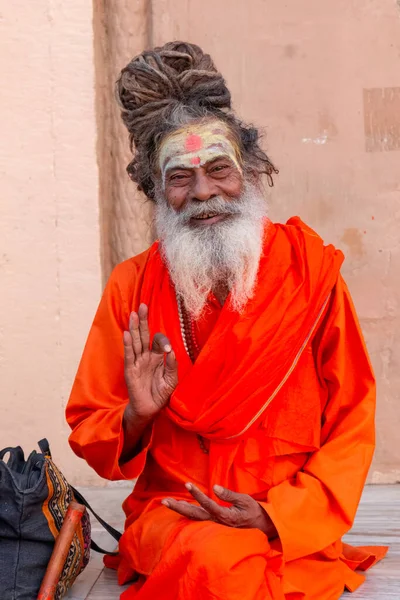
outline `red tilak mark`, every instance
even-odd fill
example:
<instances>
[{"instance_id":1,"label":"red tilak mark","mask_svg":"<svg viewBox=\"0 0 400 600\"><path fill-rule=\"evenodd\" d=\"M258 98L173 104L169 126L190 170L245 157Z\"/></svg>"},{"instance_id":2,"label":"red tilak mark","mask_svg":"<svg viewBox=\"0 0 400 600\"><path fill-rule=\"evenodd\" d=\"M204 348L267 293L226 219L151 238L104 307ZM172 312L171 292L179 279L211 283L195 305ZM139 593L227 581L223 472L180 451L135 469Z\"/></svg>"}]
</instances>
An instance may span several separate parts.
<instances>
[{"instance_id":1,"label":"red tilak mark","mask_svg":"<svg viewBox=\"0 0 400 600\"><path fill-rule=\"evenodd\" d=\"M191 134L186 138L185 143L185 150L188 152L193 152L199 150L203 147L203 142L201 137L195 134Z\"/></svg>"},{"instance_id":2,"label":"red tilak mark","mask_svg":"<svg viewBox=\"0 0 400 600\"><path fill-rule=\"evenodd\" d=\"M376 217L372 216L372 220L375 220L375 218Z\"/></svg>"},{"instance_id":3,"label":"red tilak mark","mask_svg":"<svg viewBox=\"0 0 400 600\"><path fill-rule=\"evenodd\" d=\"M198 156L191 158L191 164L195 165L199 165L200 163L200 157Z\"/></svg>"}]
</instances>

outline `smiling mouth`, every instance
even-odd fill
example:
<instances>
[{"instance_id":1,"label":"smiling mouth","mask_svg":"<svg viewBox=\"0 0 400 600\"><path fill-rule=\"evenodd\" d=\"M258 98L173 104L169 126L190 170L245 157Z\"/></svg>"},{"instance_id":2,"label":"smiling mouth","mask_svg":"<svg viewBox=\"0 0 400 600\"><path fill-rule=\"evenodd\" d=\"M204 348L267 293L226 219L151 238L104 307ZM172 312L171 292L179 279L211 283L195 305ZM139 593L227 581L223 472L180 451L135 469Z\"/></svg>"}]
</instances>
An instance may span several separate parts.
<instances>
[{"instance_id":1,"label":"smiling mouth","mask_svg":"<svg viewBox=\"0 0 400 600\"><path fill-rule=\"evenodd\" d=\"M214 213L210 212L210 213L205 214L194 217L191 218L191 222L201 225L204 225L213 223L218 222L228 217L229 216L228 214L220 213Z\"/></svg>"}]
</instances>

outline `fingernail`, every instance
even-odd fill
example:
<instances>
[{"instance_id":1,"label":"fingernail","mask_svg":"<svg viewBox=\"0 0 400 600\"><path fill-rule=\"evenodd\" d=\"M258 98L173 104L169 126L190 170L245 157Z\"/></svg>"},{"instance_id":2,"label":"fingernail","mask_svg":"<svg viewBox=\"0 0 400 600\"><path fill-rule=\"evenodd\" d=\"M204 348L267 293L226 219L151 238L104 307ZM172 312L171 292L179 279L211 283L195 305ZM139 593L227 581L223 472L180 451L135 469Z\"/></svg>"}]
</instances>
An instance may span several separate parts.
<instances>
[{"instance_id":1,"label":"fingernail","mask_svg":"<svg viewBox=\"0 0 400 600\"><path fill-rule=\"evenodd\" d=\"M170 507L170 505L168 501L166 500L161 500L161 504L162 504L167 507Z\"/></svg>"},{"instance_id":2,"label":"fingernail","mask_svg":"<svg viewBox=\"0 0 400 600\"><path fill-rule=\"evenodd\" d=\"M165 345L164 347L164 351L168 353L171 352L172 348L170 345Z\"/></svg>"},{"instance_id":3,"label":"fingernail","mask_svg":"<svg viewBox=\"0 0 400 600\"><path fill-rule=\"evenodd\" d=\"M224 488L222 486L218 485L214 485L214 491L218 494L222 494L224 492Z\"/></svg>"},{"instance_id":4,"label":"fingernail","mask_svg":"<svg viewBox=\"0 0 400 600\"><path fill-rule=\"evenodd\" d=\"M191 483L186 483L185 486L189 491L192 490L192 486L193 487Z\"/></svg>"}]
</instances>

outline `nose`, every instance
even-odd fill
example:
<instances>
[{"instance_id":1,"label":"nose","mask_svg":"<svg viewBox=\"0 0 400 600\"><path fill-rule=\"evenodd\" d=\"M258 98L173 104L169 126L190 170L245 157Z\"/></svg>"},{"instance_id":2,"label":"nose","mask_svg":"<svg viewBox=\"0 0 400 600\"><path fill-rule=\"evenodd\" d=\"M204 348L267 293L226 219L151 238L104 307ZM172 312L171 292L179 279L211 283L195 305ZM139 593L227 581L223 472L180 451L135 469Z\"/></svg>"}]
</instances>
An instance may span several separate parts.
<instances>
[{"instance_id":1,"label":"nose","mask_svg":"<svg viewBox=\"0 0 400 600\"><path fill-rule=\"evenodd\" d=\"M206 201L217 195L217 190L215 189L215 185L212 179L204 172L202 168L200 168L195 170L195 175L192 189L191 198L192 201Z\"/></svg>"}]
</instances>

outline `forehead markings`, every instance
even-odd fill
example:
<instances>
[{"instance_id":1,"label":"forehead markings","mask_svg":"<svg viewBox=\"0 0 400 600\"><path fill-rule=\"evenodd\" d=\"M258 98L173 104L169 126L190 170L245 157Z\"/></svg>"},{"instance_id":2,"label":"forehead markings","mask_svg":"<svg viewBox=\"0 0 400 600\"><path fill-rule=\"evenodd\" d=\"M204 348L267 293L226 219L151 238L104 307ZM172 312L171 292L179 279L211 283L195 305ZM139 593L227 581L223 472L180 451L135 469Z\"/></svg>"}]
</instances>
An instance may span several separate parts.
<instances>
[{"instance_id":1,"label":"forehead markings","mask_svg":"<svg viewBox=\"0 0 400 600\"><path fill-rule=\"evenodd\" d=\"M231 163L233 161L226 152L222 152L216 156L213 156L210 158L206 156L203 156L203 161L200 156L196 156L189 158L190 162L193 166L197 166L201 164L203 166L208 164L213 163L219 160L226 159L230 160ZM179 160L171 166L172 167L167 168L168 163L175 158L175 156L167 159L164 164L164 169L163 169L166 174L176 169L189 169L190 167L186 162L185 164L184 158L180 163ZM206 150L215 148L215 146L211 146L208 148L204 150Z\"/></svg>"},{"instance_id":2,"label":"forehead markings","mask_svg":"<svg viewBox=\"0 0 400 600\"><path fill-rule=\"evenodd\" d=\"M198 140L189 139L189 137L198 137L200 136L188 136L184 147L188 154L193 153L197 150L203 150L203 162L199 154L188 158L191 165L196 166L210 162L219 159L226 158L230 159L229 154L224 146L221 142L212 143L205 147L203 147L203 141L200 137L200 143ZM163 171L166 171L168 164L176 157L182 156L179 151L166 158L162 166ZM222 151L219 155L208 160L206 154L207 150L211 153L217 150ZM194 146L200 144L202 144L200 148ZM171 167L174 168L180 168L178 165ZM187 165L183 165L181 168L187 168Z\"/></svg>"},{"instance_id":3,"label":"forehead markings","mask_svg":"<svg viewBox=\"0 0 400 600\"><path fill-rule=\"evenodd\" d=\"M189 152L194 152L199 150L203 148L203 142L202 137L196 134L189 134L186 138L184 146L186 151Z\"/></svg>"},{"instance_id":4,"label":"forehead markings","mask_svg":"<svg viewBox=\"0 0 400 600\"><path fill-rule=\"evenodd\" d=\"M160 161L163 183L165 186L165 178L167 170L170 171L176 168L183 168L187 169L198 167L219 158L228 158L241 172L240 161L240 152L235 142L230 138L228 130L220 124L214 124L210 126L190 127L185 130L181 130L172 135L161 145Z\"/></svg>"}]
</instances>

